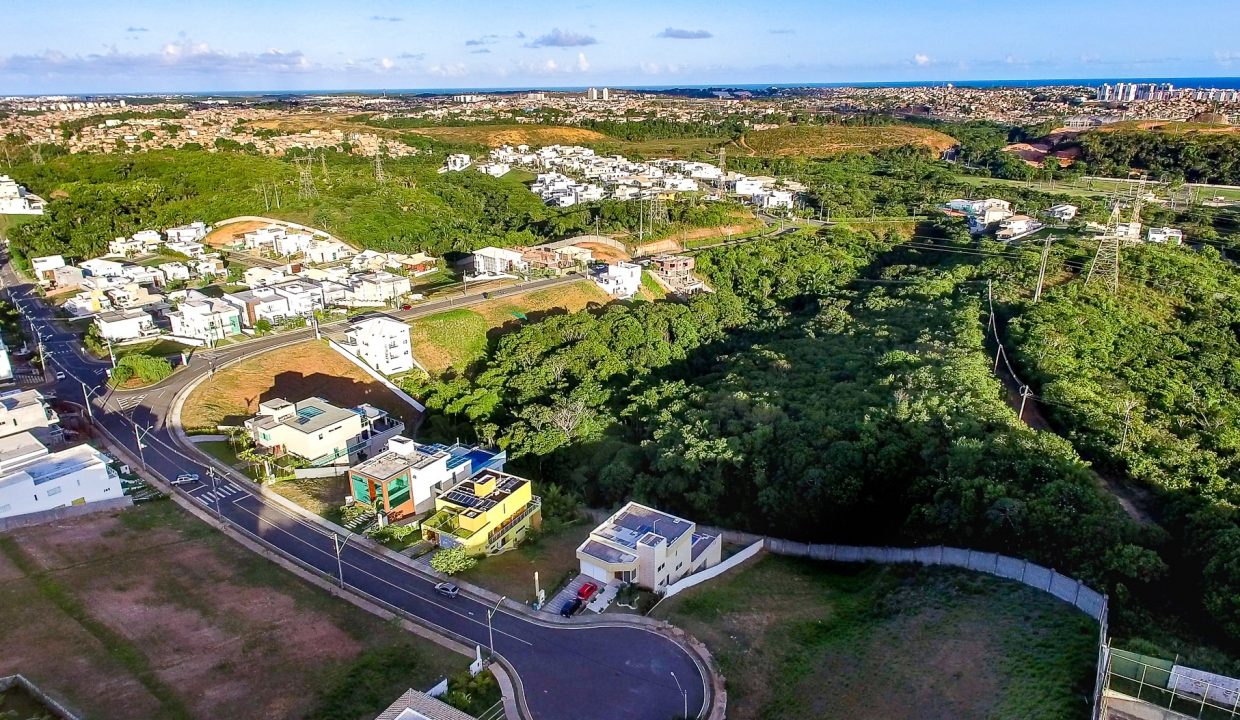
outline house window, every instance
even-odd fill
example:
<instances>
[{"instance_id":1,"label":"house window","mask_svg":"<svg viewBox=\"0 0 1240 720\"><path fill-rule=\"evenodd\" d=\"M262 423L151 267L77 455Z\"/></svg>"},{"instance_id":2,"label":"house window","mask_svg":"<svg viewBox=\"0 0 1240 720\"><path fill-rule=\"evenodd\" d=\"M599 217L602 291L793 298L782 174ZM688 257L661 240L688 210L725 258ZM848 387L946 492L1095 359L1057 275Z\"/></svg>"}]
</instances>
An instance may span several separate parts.
<instances>
[{"instance_id":1,"label":"house window","mask_svg":"<svg viewBox=\"0 0 1240 720\"><path fill-rule=\"evenodd\" d=\"M2 514L10 511L11 509L11 504L6 504L1 506L0 507L0 514Z\"/></svg>"},{"instance_id":2,"label":"house window","mask_svg":"<svg viewBox=\"0 0 1240 720\"><path fill-rule=\"evenodd\" d=\"M48 497L56 495L62 493L62 488L60 487L49 488L47 495Z\"/></svg>"}]
</instances>

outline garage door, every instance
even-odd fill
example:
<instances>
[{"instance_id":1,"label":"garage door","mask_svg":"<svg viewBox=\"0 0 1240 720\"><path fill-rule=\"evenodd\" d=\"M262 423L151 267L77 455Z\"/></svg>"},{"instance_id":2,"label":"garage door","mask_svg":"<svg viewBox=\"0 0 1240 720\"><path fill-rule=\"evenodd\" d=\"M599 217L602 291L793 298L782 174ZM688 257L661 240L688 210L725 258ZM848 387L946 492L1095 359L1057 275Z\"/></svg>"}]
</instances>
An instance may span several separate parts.
<instances>
[{"instance_id":1,"label":"garage door","mask_svg":"<svg viewBox=\"0 0 1240 720\"><path fill-rule=\"evenodd\" d=\"M582 573L590 577L603 583L608 583L611 579L611 573L606 569L592 564L588 562L581 561L581 569Z\"/></svg>"}]
</instances>

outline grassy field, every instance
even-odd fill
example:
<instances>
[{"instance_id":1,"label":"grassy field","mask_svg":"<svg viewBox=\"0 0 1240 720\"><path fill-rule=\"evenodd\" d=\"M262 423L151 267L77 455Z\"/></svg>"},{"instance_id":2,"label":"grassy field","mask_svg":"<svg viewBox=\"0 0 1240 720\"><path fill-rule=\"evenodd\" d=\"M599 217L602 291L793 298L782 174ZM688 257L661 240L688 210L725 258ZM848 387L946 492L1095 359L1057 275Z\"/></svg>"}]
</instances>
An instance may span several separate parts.
<instances>
[{"instance_id":1,"label":"grassy field","mask_svg":"<svg viewBox=\"0 0 1240 720\"><path fill-rule=\"evenodd\" d=\"M643 270L641 277L641 289L638 294L645 299L651 301L657 301L665 298L667 294L665 290L661 287L648 270Z\"/></svg>"},{"instance_id":2,"label":"grassy field","mask_svg":"<svg viewBox=\"0 0 1240 720\"><path fill-rule=\"evenodd\" d=\"M179 354L184 350L197 350L197 348L166 339L157 338L146 342L122 346L114 346L114 353L118 359L124 356L134 354L145 354L160 357Z\"/></svg>"},{"instance_id":3,"label":"grassy field","mask_svg":"<svg viewBox=\"0 0 1240 720\"><path fill-rule=\"evenodd\" d=\"M521 544L517 549L497 556L482 558L476 567L459 576L463 579L520 602L532 603L535 598L533 573L538 572L541 586L545 591L550 599L563 583L578 574L580 566L575 549L588 537L592 524L581 522L550 533L542 534Z\"/></svg>"},{"instance_id":4,"label":"grassy field","mask_svg":"<svg viewBox=\"0 0 1240 720\"><path fill-rule=\"evenodd\" d=\"M748 133L741 138L739 147L733 144L732 149L749 155L768 156L794 156L823 157L849 151L869 151L905 145L925 145L938 154L958 143L954 138L932 129L908 126L790 126Z\"/></svg>"},{"instance_id":5,"label":"grassy field","mask_svg":"<svg viewBox=\"0 0 1240 720\"><path fill-rule=\"evenodd\" d=\"M482 145L490 147L525 144L538 147L555 144L580 145L609 141L607 136L595 131L576 127L520 124L413 128L407 131L449 143Z\"/></svg>"},{"instance_id":6,"label":"grassy field","mask_svg":"<svg viewBox=\"0 0 1240 720\"><path fill-rule=\"evenodd\" d=\"M350 361L320 341L307 342L263 353L221 370L198 386L185 401L182 418L183 425L189 430L214 429L218 424L237 425L257 411L259 403L279 396L294 402L315 395L344 407L353 407L365 402L399 416L409 425L416 420L416 411Z\"/></svg>"},{"instance_id":7,"label":"grassy field","mask_svg":"<svg viewBox=\"0 0 1240 720\"><path fill-rule=\"evenodd\" d=\"M340 475L335 477L298 479L287 479L274 482L269 488L300 506L333 522L341 523L340 507L344 505L344 497L351 492L346 475Z\"/></svg>"},{"instance_id":8,"label":"grassy field","mask_svg":"<svg viewBox=\"0 0 1240 720\"><path fill-rule=\"evenodd\" d=\"M916 720L963 718L1087 718L1098 626L1070 606L1024 586L983 575L950 569L901 566L832 565L765 555L739 569L660 604L653 613L689 631L710 648L728 681L729 718L773 720L787 718Z\"/></svg>"},{"instance_id":9,"label":"grassy field","mask_svg":"<svg viewBox=\"0 0 1240 720\"><path fill-rule=\"evenodd\" d=\"M438 373L450 369L462 370L485 353L489 338L503 332L505 326L515 326L522 322L514 313L523 313L532 320L546 314L577 311L593 303L603 304L610 301L610 297L591 281L583 281L487 301L467 308L446 311L411 321L411 339L415 357L429 372Z\"/></svg>"},{"instance_id":10,"label":"grassy field","mask_svg":"<svg viewBox=\"0 0 1240 720\"><path fill-rule=\"evenodd\" d=\"M591 144L601 154L622 154L628 157L652 159L659 158L688 158L698 154L713 154L726 140L718 138L695 137L697 138L656 139L637 141L622 141L609 139L604 142Z\"/></svg>"},{"instance_id":11,"label":"grassy field","mask_svg":"<svg viewBox=\"0 0 1240 720\"><path fill-rule=\"evenodd\" d=\"M83 716L98 720L141 718L308 718L340 720L374 716L408 687L427 688L442 676L460 671L469 662L327 594L210 529L169 502L156 502L115 513L92 515L8 533L0 540L0 675L18 672Z\"/></svg>"}]
</instances>

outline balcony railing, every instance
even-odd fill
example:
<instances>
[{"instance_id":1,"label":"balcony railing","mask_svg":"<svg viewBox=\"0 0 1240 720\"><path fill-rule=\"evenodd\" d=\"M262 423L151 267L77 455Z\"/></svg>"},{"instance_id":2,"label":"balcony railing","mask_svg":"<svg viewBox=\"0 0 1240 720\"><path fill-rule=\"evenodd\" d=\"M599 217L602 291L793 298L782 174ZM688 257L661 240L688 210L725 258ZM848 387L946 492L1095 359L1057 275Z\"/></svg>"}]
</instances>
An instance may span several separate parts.
<instances>
[{"instance_id":1,"label":"balcony railing","mask_svg":"<svg viewBox=\"0 0 1240 720\"><path fill-rule=\"evenodd\" d=\"M511 530L541 508L541 498L535 495L523 510L506 520L488 534L488 551L496 549L504 544L504 539Z\"/></svg>"}]
</instances>

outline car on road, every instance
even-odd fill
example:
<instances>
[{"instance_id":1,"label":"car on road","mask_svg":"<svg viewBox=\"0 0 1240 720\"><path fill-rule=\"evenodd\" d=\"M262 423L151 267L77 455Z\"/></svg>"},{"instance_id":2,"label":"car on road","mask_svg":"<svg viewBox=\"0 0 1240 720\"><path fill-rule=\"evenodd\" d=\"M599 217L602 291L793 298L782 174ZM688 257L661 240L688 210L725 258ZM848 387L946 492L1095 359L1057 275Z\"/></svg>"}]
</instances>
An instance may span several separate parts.
<instances>
[{"instance_id":1,"label":"car on road","mask_svg":"<svg viewBox=\"0 0 1240 720\"><path fill-rule=\"evenodd\" d=\"M199 476L194 473L181 473L172 481L171 485L178 485L197 482L199 481Z\"/></svg>"},{"instance_id":2,"label":"car on road","mask_svg":"<svg viewBox=\"0 0 1240 720\"><path fill-rule=\"evenodd\" d=\"M573 598L565 602L560 612L560 615L567 618L575 614L583 606L583 601L579 598Z\"/></svg>"},{"instance_id":3,"label":"car on road","mask_svg":"<svg viewBox=\"0 0 1240 720\"><path fill-rule=\"evenodd\" d=\"M586 582L578 589L577 598L583 602L587 602L598 592L599 587L596 583L590 582Z\"/></svg>"},{"instance_id":4,"label":"car on road","mask_svg":"<svg viewBox=\"0 0 1240 720\"><path fill-rule=\"evenodd\" d=\"M406 310L404 311L410 310L412 309L412 305L407 303L402 305L401 306L401 310Z\"/></svg>"},{"instance_id":5,"label":"car on road","mask_svg":"<svg viewBox=\"0 0 1240 720\"><path fill-rule=\"evenodd\" d=\"M441 582L434 585L434 590L445 597L454 598L458 596L459 592L459 588L454 584L447 582Z\"/></svg>"},{"instance_id":6,"label":"car on road","mask_svg":"<svg viewBox=\"0 0 1240 720\"><path fill-rule=\"evenodd\" d=\"M65 373L58 370L55 374L55 379L59 381L65 379Z\"/></svg>"}]
</instances>

